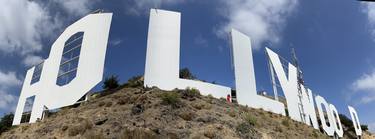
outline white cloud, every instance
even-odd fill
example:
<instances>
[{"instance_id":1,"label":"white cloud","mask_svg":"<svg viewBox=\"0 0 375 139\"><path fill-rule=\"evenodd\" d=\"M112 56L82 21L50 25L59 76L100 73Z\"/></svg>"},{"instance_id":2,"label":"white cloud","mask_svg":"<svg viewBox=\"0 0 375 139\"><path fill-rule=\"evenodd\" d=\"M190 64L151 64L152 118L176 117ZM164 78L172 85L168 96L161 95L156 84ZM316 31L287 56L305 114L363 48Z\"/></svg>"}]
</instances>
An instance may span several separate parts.
<instances>
[{"instance_id":1,"label":"white cloud","mask_svg":"<svg viewBox=\"0 0 375 139\"><path fill-rule=\"evenodd\" d=\"M0 0L0 6L1 4L0 13L0 51L10 53L14 52L22 54L38 51L42 50L41 38L51 33L56 26L51 19L48 12L36 2L27 0Z\"/></svg>"},{"instance_id":2,"label":"white cloud","mask_svg":"<svg viewBox=\"0 0 375 139\"><path fill-rule=\"evenodd\" d=\"M6 89L10 87L19 86L23 83L22 82L19 78L18 79L15 72L7 72L7 73L0 71L0 89Z\"/></svg>"},{"instance_id":3,"label":"white cloud","mask_svg":"<svg viewBox=\"0 0 375 139\"><path fill-rule=\"evenodd\" d=\"M33 66L38 64L42 62L43 60L43 58L39 56L31 55L27 55L25 59L23 60L23 64L27 66Z\"/></svg>"},{"instance_id":4,"label":"white cloud","mask_svg":"<svg viewBox=\"0 0 375 139\"><path fill-rule=\"evenodd\" d=\"M1 90L0 91L0 97L1 95L0 100L0 109L5 109L9 108L9 107L16 99L16 97L15 96L8 93L6 93Z\"/></svg>"},{"instance_id":5,"label":"white cloud","mask_svg":"<svg viewBox=\"0 0 375 139\"><path fill-rule=\"evenodd\" d=\"M149 13L150 8L161 8L162 5L170 5L182 3L188 1L186 0L130 0L126 2L125 3L125 10L126 14L137 16L145 15L145 14Z\"/></svg>"},{"instance_id":6,"label":"white cloud","mask_svg":"<svg viewBox=\"0 0 375 139\"><path fill-rule=\"evenodd\" d=\"M362 5L363 6L364 6L363 10L364 8L363 12L367 14L368 20L370 27L370 32L372 36L372 38L375 42L375 4L373 3L367 2Z\"/></svg>"},{"instance_id":7,"label":"white cloud","mask_svg":"<svg viewBox=\"0 0 375 139\"><path fill-rule=\"evenodd\" d=\"M13 106L16 99L16 98L14 95L9 92L7 92L10 88L22 85L22 81L16 76L15 72L8 72L6 73L2 71L0 71L0 109L5 109L12 110L7 108L12 108L12 104Z\"/></svg>"},{"instance_id":8,"label":"white cloud","mask_svg":"<svg viewBox=\"0 0 375 139\"><path fill-rule=\"evenodd\" d=\"M297 6L298 3L297 0L221 0L224 5L220 10L223 16L228 19L228 22L215 31L219 37L223 38L227 38L228 31L232 28L234 28L250 36L255 48L260 48L260 45L262 42L269 41L273 43L277 43L281 40L279 34L285 26L287 17L292 13Z\"/></svg>"},{"instance_id":9,"label":"white cloud","mask_svg":"<svg viewBox=\"0 0 375 139\"><path fill-rule=\"evenodd\" d=\"M369 74L367 73L364 74L359 78L352 83L351 88L351 89L359 95L360 95L360 100L359 102L363 104L370 103L375 101L375 70L373 70L373 72ZM358 94L359 93L361 94Z\"/></svg>"},{"instance_id":10,"label":"white cloud","mask_svg":"<svg viewBox=\"0 0 375 139\"><path fill-rule=\"evenodd\" d=\"M99 0L65 0L63 1L59 0L52 1L58 6L62 7L63 11L51 11L55 9L47 6L50 5L42 3L44 1L16 0L0 0L0 52L11 55L16 55L23 59L23 63L27 66L31 65L40 60L40 56L35 56L34 53L41 51L43 47L42 43L44 39L49 40L58 35L54 33L58 30L61 30L62 24L68 19L59 15L64 11L67 15L80 16L89 13L92 5Z\"/></svg>"},{"instance_id":11,"label":"white cloud","mask_svg":"<svg viewBox=\"0 0 375 139\"><path fill-rule=\"evenodd\" d=\"M111 39L113 40L109 40L111 41L109 42L111 46L118 46L119 45L124 41L120 39Z\"/></svg>"},{"instance_id":12,"label":"white cloud","mask_svg":"<svg viewBox=\"0 0 375 139\"><path fill-rule=\"evenodd\" d=\"M81 16L87 14L91 12L96 9L91 9L92 5L98 1L99 0L56 0L53 2L55 2L61 5L68 14L73 15Z\"/></svg>"},{"instance_id":13,"label":"white cloud","mask_svg":"<svg viewBox=\"0 0 375 139\"><path fill-rule=\"evenodd\" d=\"M85 0L68 0L56 2L57 6L61 6L64 11L51 11L55 8L48 7L48 2L43 1L23 0L0 0L0 53L7 55L19 57L22 61L22 63L28 66L33 65L41 61L41 57L35 55L35 52L41 51L43 47L42 44L44 40L50 40L57 36L56 31L60 30L67 18L58 15L63 12L67 13L69 15L80 16L89 12L93 1ZM10 91L22 85L22 81L17 77L15 72L4 72L0 70L0 109L5 109L9 110L14 108L16 97ZM50 47L49 45L44 47Z\"/></svg>"},{"instance_id":14,"label":"white cloud","mask_svg":"<svg viewBox=\"0 0 375 139\"><path fill-rule=\"evenodd\" d=\"M197 35L194 39L194 43L199 46L206 47L208 47L208 42L205 38L204 39L202 35Z\"/></svg>"}]
</instances>

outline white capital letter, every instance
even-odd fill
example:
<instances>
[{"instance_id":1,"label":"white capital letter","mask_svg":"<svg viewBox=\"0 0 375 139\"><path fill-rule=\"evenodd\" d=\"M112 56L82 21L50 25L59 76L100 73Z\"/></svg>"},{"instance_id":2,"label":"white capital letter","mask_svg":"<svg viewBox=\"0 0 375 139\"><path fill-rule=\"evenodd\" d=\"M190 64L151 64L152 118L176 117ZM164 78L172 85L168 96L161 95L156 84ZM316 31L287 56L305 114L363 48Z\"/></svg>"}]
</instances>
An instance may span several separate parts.
<instances>
[{"instance_id":1,"label":"white capital letter","mask_svg":"<svg viewBox=\"0 0 375 139\"><path fill-rule=\"evenodd\" d=\"M258 108L262 108L269 111L280 114L285 115L285 111L283 103L261 96L257 95L256 86L255 76L253 62L251 42L249 37L235 30L231 30L232 46L232 52L235 74L235 78L236 92L238 103L244 105L249 105L249 107Z\"/></svg>"},{"instance_id":2,"label":"white capital letter","mask_svg":"<svg viewBox=\"0 0 375 139\"><path fill-rule=\"evenodd\" d=\"M355 131L357 136L361 136L362 134L362 132L360 122L356 111L353 107L349 106L348 107L353 123L353 127L354 125Z\"/></svg>"},{"instance_id":3,"label":"white capital letter","mask_svg":"<svg viewBox=\"0 0 375 139\"><path fill-rule=\"evenodd\" d=\"M144 82L144 86L149 87L157 86L161 89L166 90L172 90L176 88L183 89L189 87L198 89L203 95L213 94L212 95L217 98L224 97L231 93L231 88L199 81L183 79L179 79L180 45L180 19L181 13L157 9L151 9L150 14L149 27L147 45L146 63L145 68Z\"/></svg>"}]
</instances>

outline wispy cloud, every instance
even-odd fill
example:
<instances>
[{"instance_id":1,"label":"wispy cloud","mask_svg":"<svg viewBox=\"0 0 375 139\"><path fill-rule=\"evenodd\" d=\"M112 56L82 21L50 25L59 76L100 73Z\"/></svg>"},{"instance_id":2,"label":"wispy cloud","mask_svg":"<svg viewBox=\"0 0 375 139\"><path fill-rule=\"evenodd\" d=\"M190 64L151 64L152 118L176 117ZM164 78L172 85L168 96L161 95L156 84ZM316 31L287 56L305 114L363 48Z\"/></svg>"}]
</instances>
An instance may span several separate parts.
<instances>
[{"instance_id":1,"label":"wispy cloud","mask_svg":"<svg viewBox=\"0 0 375 139\"><path fill-rule=\"evenodd\" d=\"M42 50L42 43L41 45L42 38L49 34L56 27L48 12L43 9L39 4L33 1L23 0L0 0L0 51L8 53L17 53L24 54Z\"/></svg>"},{"instance_id":2,"label":"wispy cloud","mask_svg":"<svg viewBox=\"0 0 375 139\"><path fill-rule=\"evenodd\" d=\"M148 13L149 13L150 8L161 8L162 5L170 5L183 3L187 1L188 0L130 0L125 2L125 10L126 14L131 15L138 16L145 15Z\"/></svg>"},{"instance_id":3,"label":"wispy cloud","mask_svg":"<svg viewBox=\"0 0 375 139\"><path fill-rule=\"evenodd\" d=\"M367 3L363 3L362 6L364 7L363 10L364 13L367 14L368 22L369 22L369 26L370 30L369 30L372 36L372 38L375 42L375 5L374 3L366 2Z\"/></svg>"},{"instance_id":4,"label":"wispy cloud","mask_svg":"<svg viewBox=\"0 0 375 139\"><path fill-rule=\"evenodd\" d=\"M89 13L96 9L92 9L93 5L100 0L55 0L53 1L60 5L61 5L64 10L70 15L72 15L81 16Z\"/></svg>"},{"instance_id":5,"label":"wispy cloud","mask_svg":"<svg viewBox=\"0 0 375 139\"><path fill-rule=\"evenodd\" d=\"M42 62L43 60L43 58L39 56L31 55L27 55L25 59L23 60L23 64L27 66L33 66L38 64Z\"/></svg>"},{"instance_id":6,"label":"wispy cloud","mask_svg":"<svg viewBox=\"0 0 375 139\"><path fill-rule=\"evenodd\" d=\"M6 72L0 71L0 109L3 109L12 110L14 104L17 97L12 94L9 90L14 87L22 85L22 81L16 76L15 72Z\"/></svg>"},{"instance_id":7,"label":"wispy cloud","mask_svg":"<svg viewBox=\"0 0 375 139\"><path fill-rule=\"evenodd\" d=\"M201 35L197 35L194 39L194 43L199 46L206 47L208 47L208 41L200 34Z\"/></svg>"},{"instance_id":8,"label":"wispy cloud","mask_svg":"<svg viewBox=\"0 0 375 139\"><path fill-rule=\"evenodd\" d=\"M42 57L35 55L43 49L43 41L53 39L57 30L61 30L62 25L66 20L66 18L58 16L60 12L64 12L69 15L79 16L88 12L90 8L92 1L88 0L76 0L52 1L58 6L62 7L63 11L53 11L54 9L45 4L51 2L28 0L0 0L0 53L6 56L16 56L22 60L22 64L28 66L33 65L41 61ZM22 86L22 81L16 76L16 72L10 71L5 72L0 70L0 109L11 110L15 108L15 101L17 97L11 91ZM49 45L44 47L50 47Z\"/></svg>"},{"instance_id":9,"label":"wispy cloud","mask_svg":"<svg viewBox=\"0 0 375 139\"><path fill-rule=\"evenodd\" d=\"M37 52L41 51L43 47L42 45L43 39L49 40L57 30L61 30L62 24L66 18L55 15L52 15L52 9L45 4L41 1L19 0L0 0L0 52L12 55L17 55L22 58L25 58L23 64L29 65L34 62L29 59L31 55L36 62L38 56L33 56ZM52 1L62 8L67 15L81 16L89 12L91 8L92 4L99 0L69 0L59 1L55 0L57 1Z\"/></svg>"},{"instance_id":10,"label":"wispy cloud","mask_svg":"<svg viewBox=\"0 0 375 139\"><path fill-rule=\"evenodd\" d=\"M281 39L279 35L285 26L287 17L292 13L297 6L298 3L297 0L221 0L223 6L220 10L222 15L229 21L223 25L217 30L215 31L218 36L222 38L227 38L228 31L232 28L238 29L251 37L253 43L255 48L259 48L262 42L268 41L274 43L278 43Z\"/></svg>"},{"instance_id":11,"label":"wispy cloud","mask_svg":"<svg viewBox=\"0 0 375 139\"><path fill-rule=\"evenodd\" d=\"M365 73L360 77L353 82L351 86L351 89L354 93L351 95L358 95L360 98L359 103L364 104L370 103L375 101L375 70L374 70L370 73Z\"/></svg>"},{"instance_id":12,"label":"wispy cloud","mask_svg":"<svg viewBox=\"0 0 375 139\"><path fill-rule=\"evenodd\" d=\"M120 45L123 41L124 40L118 39L113 39L109 41L110 45L112 46L116 46Z\"/></svg>"}]
</instances>

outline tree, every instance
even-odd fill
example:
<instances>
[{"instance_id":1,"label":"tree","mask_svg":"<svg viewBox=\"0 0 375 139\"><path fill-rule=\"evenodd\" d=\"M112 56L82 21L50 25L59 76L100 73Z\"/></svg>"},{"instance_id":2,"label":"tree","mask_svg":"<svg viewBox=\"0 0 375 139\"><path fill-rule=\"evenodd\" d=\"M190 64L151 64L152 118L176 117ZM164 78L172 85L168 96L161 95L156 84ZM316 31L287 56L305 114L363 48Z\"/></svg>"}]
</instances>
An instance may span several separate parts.
<instances>
[{"instance_id":1,"label":"tree","mask_svg":"<svg viewBox=\"0 0 375 139\"><path fill-rule=\"evenodd\" d=\"M352 120L349 119L349 118L342 114L339 114L339 116L341 123L345 126L349 128L353 126Z\"/></svg>"},{"instance_id":2,"label":"tree","mask_svg":"<svg viewBox=\"0 0 375 139\"><path fill-rule=\"evenodd\" d=\"M110 89L114 89L118 87L119 87L118 78L117 76L113 75L112 74L109 78L107 77L104 82L103 89L109 90Z\"/></svg>"},{"instance_id":3,"label":"tree","mask_svg":"<svg viewBox=\"0 0 375 139\"><path fill-rule=\"evenodd\" d=\"M364 131L368 131L368 125L361 125L361 129Z\"/></svg>"},{"instance_id":4,"label":"tree","mask_svg":"<svg viewBox=\"0 0 375 139\"><path fill-rule=\"evenodd\" d=\"M196 79L196 77L192 74L188 68L184 68L180 70L179 77L185 79Z\"/></svg>"},{"instance_id":5,"label":"tree","mask_svg":"<svg viewBox=\"0 0 375 139\"><path fill-rule=\"evenodd\" d=\"M0 134L7 131L8 130L12 127L12 125L14 114L12 113L10 113L5 115L1 118L0 125Z\"/></svg>"}]
</instances>

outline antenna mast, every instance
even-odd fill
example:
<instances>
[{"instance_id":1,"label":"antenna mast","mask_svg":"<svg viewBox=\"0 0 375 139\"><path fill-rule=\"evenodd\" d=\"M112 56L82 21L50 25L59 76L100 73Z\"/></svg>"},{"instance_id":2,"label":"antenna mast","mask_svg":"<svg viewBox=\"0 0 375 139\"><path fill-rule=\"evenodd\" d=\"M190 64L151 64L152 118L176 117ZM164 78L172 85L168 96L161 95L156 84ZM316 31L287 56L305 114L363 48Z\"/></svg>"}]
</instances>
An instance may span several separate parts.
<instances>
[{"instance_id":1,"label":"antenna mast","mask_svg":"<svg viewBox=\"0 0 375 139\"><path fill-rule=\"evenodd\" d=\"M299 64L296 54L295 50L293 47L291 51L292 57L292 63L297 69L297 86L298 90L299 104L298 104L301 116L301 120L305 122L305 117L306 117L303 106L302 101L302 95L303 91L301 87L301 86L305 86L304 85L303 75L301 70Z\"/></svg>"}]
</instances>

